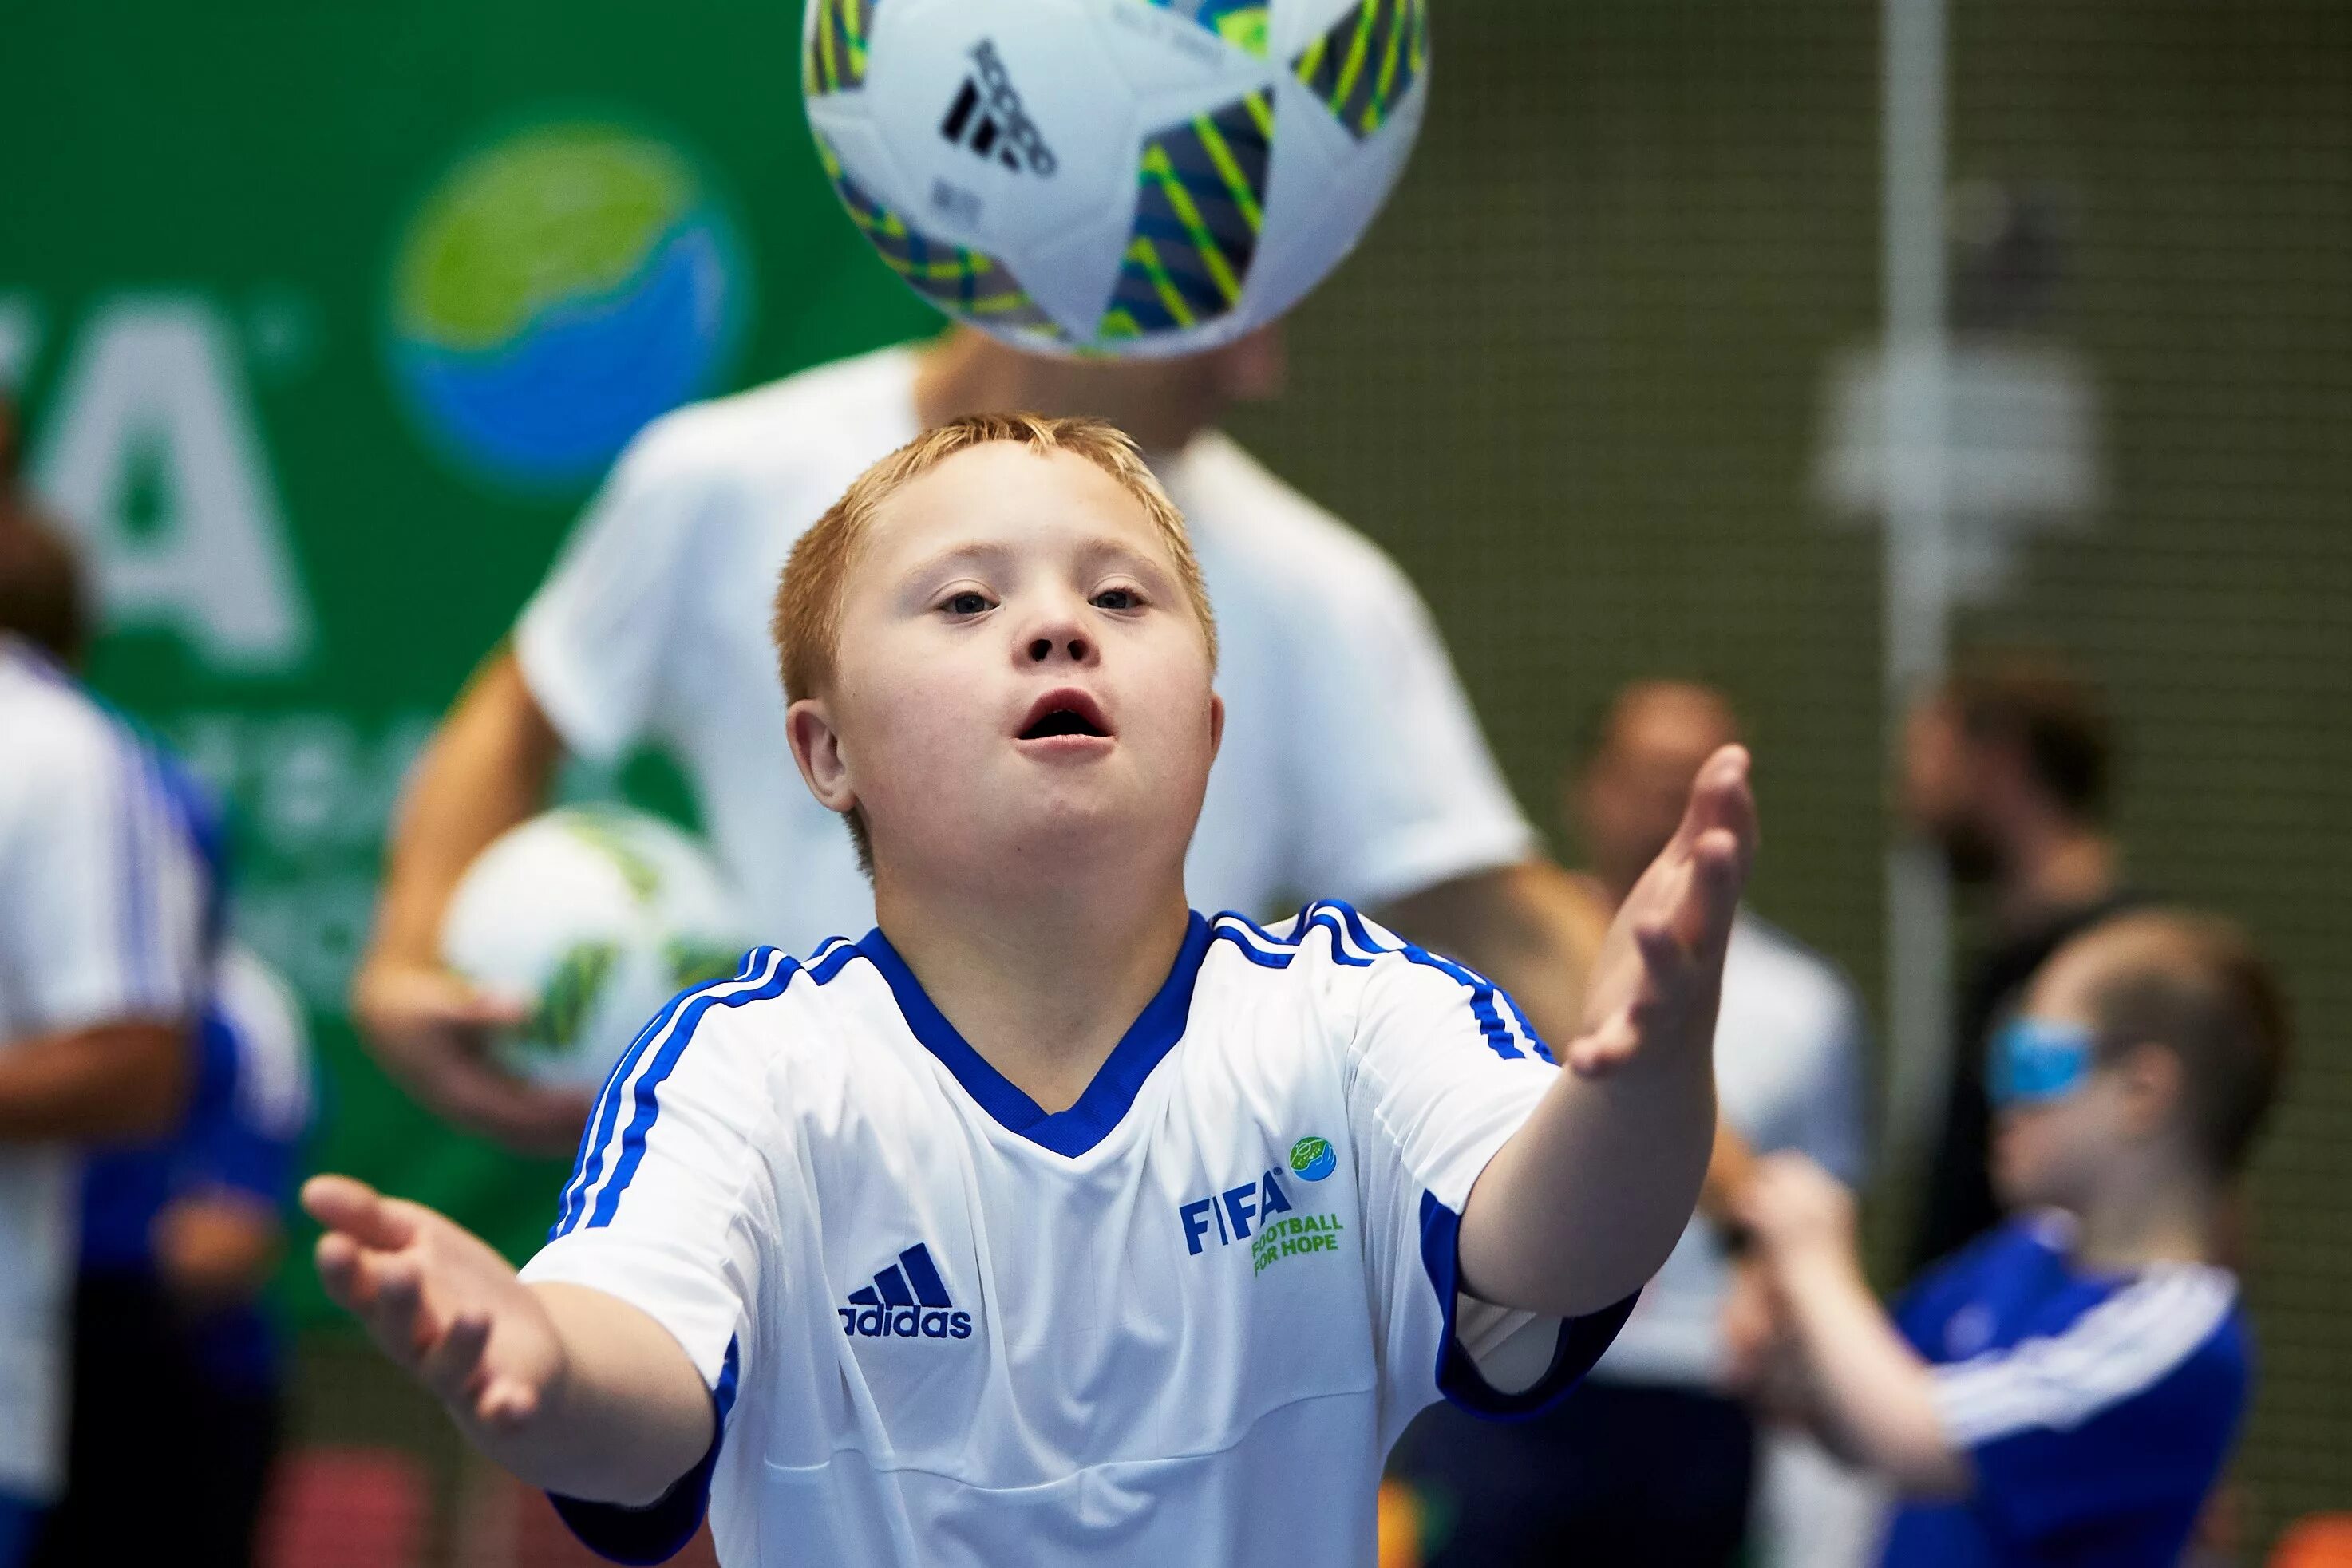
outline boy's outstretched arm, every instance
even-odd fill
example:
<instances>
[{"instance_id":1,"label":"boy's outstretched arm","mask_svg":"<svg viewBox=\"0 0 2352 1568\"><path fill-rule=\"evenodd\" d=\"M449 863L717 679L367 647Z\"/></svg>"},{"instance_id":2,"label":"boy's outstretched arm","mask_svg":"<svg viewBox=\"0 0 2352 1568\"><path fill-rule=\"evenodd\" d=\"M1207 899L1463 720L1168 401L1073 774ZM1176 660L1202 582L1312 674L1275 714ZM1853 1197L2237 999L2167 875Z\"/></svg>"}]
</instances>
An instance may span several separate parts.
<instances>
[{"instance_id":1,"label":"boy's outstretched arm","mask_svg":"<svg viewBox=\"0 0 2352 1568\"><path fill-rule=\"evenodd\" d=\"M1827 1444L1853 1463L1881 1473L1906 1494L1927 1497L1964 1497L1975 1484L1971 1461L1948 1440L1935 1405L1933 1376L1927 1364L1899 1333L1872 1292L1860 1267L1852 1197L1835 1178L1802 1155L1780 1154L1764 1158L1741 1197L1742 1217L1753 1231L1806 1395L1803 1406Z\"/></svg>"},{"instance_id":2,"label":"boy's outstretched arm","mask_svg":"<svg viewBox=\"0 0 2352 1568\"><path fill-rule=\"evenodd\" d=\"M578 1285L525 1284L496 1249L433 1209L379 1194L354 1179L332 1176L312 1178L302 1190L303 1206L324 1228L316 1260L328 1295L358 1317L380 1348L435 1393L476 1448L527 1482L563 1495L633 1507L651 1504L704 1458L715 1430L712 1400L682 1347L652 1317L611 1295Z\"/></svg>"},{"instance_id":3,"label":"boy's outstretched arm","mask_svg":"<svg viewBox=\"0 0 2352 1568\"><path fill-rule=\"evenodd\" d=\"M1599 1311L1633 1293L1655 1273L1690 1218L1707 1166L1717 1122L1711 1047L1726 950L1758 833L1746 751L1730 746L1701 768L1677 834L1631 892L1609 929L1588 985L1583 1032L1566 1048L1560 1078L1479 1176L1462 1216L1458 1245L1465 1291L1492 1303L1569 1317Z\"/></svg>"}]
</instances>

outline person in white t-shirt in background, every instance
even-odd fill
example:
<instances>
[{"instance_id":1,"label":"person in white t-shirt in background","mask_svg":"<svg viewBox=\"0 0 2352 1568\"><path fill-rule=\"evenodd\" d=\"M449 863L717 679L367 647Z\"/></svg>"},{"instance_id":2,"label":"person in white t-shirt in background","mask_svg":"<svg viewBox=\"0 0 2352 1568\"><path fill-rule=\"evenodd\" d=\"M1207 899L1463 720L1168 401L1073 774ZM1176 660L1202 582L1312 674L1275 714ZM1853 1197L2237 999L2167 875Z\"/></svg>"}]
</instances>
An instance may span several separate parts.
<instances>
[{"instance_id":1,"label":"person in white t-shirt in background","mask_svg":"<svg viewBox=\"0 0 2352 1568\"><path fill-rule=\"evenodd\" d=\"M0 404L0 1568L18 1563L63 1479L70 1291L76 1249L74 1146L155 1135L170 1127L184 1103L194 1059L192 1020L201 997L207 893L204 871L152 761L127 727L95 703L38 643L79 636L70 557L12 492L6 408Z\"/></svg>"},{"instance_id":2,"label":"person in white t-shirt in background","mask_svg":"<svg viewBox=\"0 0 2352 1568\"><path fill-rule=\"evenodd\" d=\"M872 890L835 817L793 789L769 632L770 596L790 548L864 467L929 427L967 413L1013 411L1100 416L1134 434L1191 525L1224 637L1220 684L1231 717L1186 871L1200 906L1265 915L1312 892L1356 902L1414 941L1480 967L1519 998L1539 1030L1559 1039L1574 1033L1581 977L1605 922L1549 862L1499 775L1424 605L1392 561L1210 427L1232 402L1272 396L1283 378L1283 345L1272 329L1217 352L1177 361L1121 364L1038 359L960 328L931 343L887 349L676 413L653 424L624 454L553 570L446 719L404 800L370 952L354 981L353 1013L381 1061L418 1098L453 1121L518 1147L568 1153L581 1133L585 1099L524 1085L486 1061L482 1043L512 1010L470 990L437 961L437 931L449 893L476 852L541 806L566 754L608 763L650 745L680 762L719 861L749 898L758 940L801 952L873 925Z\"/></svg>"},{"instance_id":3,"label":"person in white t-shirt in background","mask_svg":"<svg viewBox=\"0 0 2352 1568\"><path fill-rule=\"evenodd\" d=\"M1453 1419L1450 1409L1433 1409L1407 1438L1398 1462L1427 1523L1430 1568L1473 1563L1502 1568L1573 1559L1582 1564L1713 1565L1738 1561L1756 1523L1769 1561L1821 1568L1800 1542L1774 1542L1790 1497L1847 1510L1829 1461L1773 1433L1761 1441L1747 1409L1729 1390L1720 1318L1735 1269L1722 1229L1696 1218L1580 1396L1536 1420L1502 1427ZM1864 1013L1852 987L1830 962L1744 909L1727 951L1715 1058L1721 1117L1755 1151L1799 1149L1853 1185L1864 1166ZM1742 739L1736 715L1722 694L1694 682L1644 681L1625 687L1604 707L1563 788L1563 809L1590 858L1585 882L1596 902L1612 912L1675 831L1694 778L1714 750Z\"/></svg>"}]
</instances>

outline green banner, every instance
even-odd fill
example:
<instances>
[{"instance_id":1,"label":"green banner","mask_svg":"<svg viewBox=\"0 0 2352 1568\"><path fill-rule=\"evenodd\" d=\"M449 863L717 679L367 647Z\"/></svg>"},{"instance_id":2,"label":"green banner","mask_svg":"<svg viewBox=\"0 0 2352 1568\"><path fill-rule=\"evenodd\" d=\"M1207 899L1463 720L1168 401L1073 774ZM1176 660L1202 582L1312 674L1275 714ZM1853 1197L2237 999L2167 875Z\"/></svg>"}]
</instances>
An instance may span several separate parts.
<instances>
[{"instance_id":1,"label":"green banner","mask_svg":"<svg viewBox=\"0 0 2352 1568\"><path fill-rule=\"evenodd\" d=\"M343 1022L344 989L372 909L385 824L405 769L470 668L506 630L614 453L646 421L675 404L929 329L934 319L878 265L830 195L800 115L795 64L799 6L431 0L395 7L256 3L194 8L136 0L97 0L14 16L0 139L11 150L0 213L0 378L25 403L32 481L79 537L100 589L107 630L90 672L99 689L174 739L230 799L239 829L238 927L302 991L319 1030L328 1106L317 1160L456 1211L517 1255L531 1248L551 1213L559 1171L511 1162L434 1124L373 1071Z\"/></svg>"}]
</instances>

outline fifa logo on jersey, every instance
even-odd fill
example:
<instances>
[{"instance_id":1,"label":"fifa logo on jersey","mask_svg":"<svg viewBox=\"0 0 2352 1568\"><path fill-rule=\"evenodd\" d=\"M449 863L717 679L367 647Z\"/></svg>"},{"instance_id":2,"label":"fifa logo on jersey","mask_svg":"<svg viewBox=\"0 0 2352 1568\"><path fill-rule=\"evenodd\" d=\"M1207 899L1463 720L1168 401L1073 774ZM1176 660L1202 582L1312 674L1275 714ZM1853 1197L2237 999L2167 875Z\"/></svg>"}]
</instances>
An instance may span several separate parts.
<instances>
[{"instance_id":1,"label":"fifa logo on jersey","mask_svg":"<svg viewBox=\"0 0 2352 1568\"><path fill-rule=\"evenodd\" d=\"M899 1253L898 1262L877 1274L872 1284L851 1291L845 1306L836 1309L847 1337L964 1340L971 1336L972 1323L970 1312L954 1309L945 1284L924 1244L919 1243Z\"/></svg>"},{"instance_id":2,"label":"fifa logo on jersey","mask_svg":"<svg viewBox=\"0 0 2352 1568\"><path fill-rule=\"evenodd\" d=\"M1219 1247L1250 1239L1255 1226L1262 1226L1274 1216L1290 1211L1294 1206L1276 1168L1268 1167L1258 1179L1179 1206L1179 1217L1190 1255L1200 1255L1213 1234Z\"/></svg>"}]
</instances>

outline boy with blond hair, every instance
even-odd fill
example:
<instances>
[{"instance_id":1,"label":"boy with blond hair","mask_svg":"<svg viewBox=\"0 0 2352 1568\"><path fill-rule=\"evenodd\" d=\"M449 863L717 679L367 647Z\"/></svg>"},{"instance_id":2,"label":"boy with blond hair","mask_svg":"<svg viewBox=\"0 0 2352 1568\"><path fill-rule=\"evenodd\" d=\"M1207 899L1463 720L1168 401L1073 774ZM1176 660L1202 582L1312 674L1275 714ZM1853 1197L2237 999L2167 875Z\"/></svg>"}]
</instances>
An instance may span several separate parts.
<instances>
[{"instance_id":1,"label":"boy with blond hair","mask_svg":"<svg viewBox=\"0 0 2352 1568\"><path fill-rule=\"evenodd\" d=\"M622 1561L660 1561L691 1532L708 1500L722 1560L736 1563L1332 1565L1370 1563L1380 1462L1409 1416L1440 1396L1503 1416L1556 1398L1598 1355L1690 1215L1714 1129L1709 1041L1726 939L1755 836L1744 753L1728 747L1701 774L1680 833L1627 901L1591 982L1587 1029L1558 1070L1511 1000L1470 969L1400 942L1343 904L1318 902L1274 929L1188 909L1182 862L1223 726L1213 624L1181 519L1128 440L1096 422L985 415L940 427L867 472L796 548L775 617L792 750L807 788L856 833L873 878L878 928L795 959L757 949L734 978L683 994L650 1024L605 1086L548 1246L521 1273L437 1213L327 1176L308 1188L324 1281L489 1456L551 1492L583 1537Z\"/></svg>"},{"instance_id":2,"label":"boy with blond hair","mask_svg":"<svg viewBox=\"0 0 2352 1568\"><path fill-rule=\"evenodd\" d=\"M1871 1295L1857 1261L1852 1202L1842 1186L1801 1155L1767 1158L1744 1203L1785 1338L1784 1389L1834 1448L1890 1480L1902 1496L1882 1557L1900 1568L1970 1568L1989 1564L2111 1568L2177 1563L2226 1457L2247 1396L2252 1347L2234 1276L2219 1264L2231 1193L2278 1086L2288 1044L2284 1006L2270 970L2236 930L2209 916L2158 909L2113 918L2068 942L2034 976L2021 1011L1997 1034L1987 1070L1997 1112L1994 1182L2015 1218L1919 1281L1888 1316Z\"/></svg>"}]
</instances>

